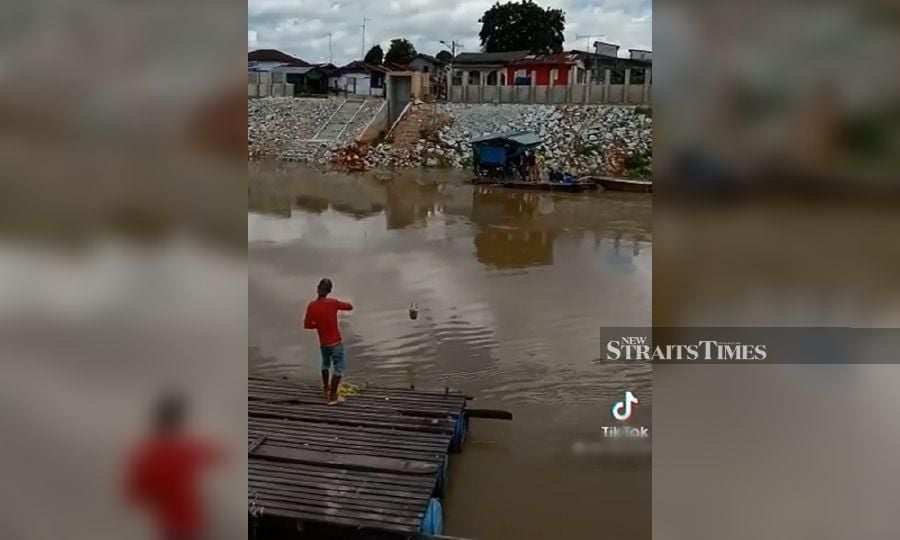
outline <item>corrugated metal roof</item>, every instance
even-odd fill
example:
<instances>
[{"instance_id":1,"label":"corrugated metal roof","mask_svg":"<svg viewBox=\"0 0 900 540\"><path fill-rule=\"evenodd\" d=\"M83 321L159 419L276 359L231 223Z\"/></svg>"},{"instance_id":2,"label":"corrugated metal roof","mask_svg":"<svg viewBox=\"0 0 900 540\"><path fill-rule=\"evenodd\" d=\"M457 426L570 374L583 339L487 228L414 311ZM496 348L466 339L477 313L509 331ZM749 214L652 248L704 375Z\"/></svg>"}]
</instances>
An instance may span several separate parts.
<instances>
[{"instance_id":1,"label":"corrugated metal roof","mask_svg":"<svg viewBox=\"0 0 900 540\"><path fill-rule=\"evenodd\" d=\"M574 53L568 53L564 52L542 55L528 55L518 60L509 62L510 65L550 64L574 64L579 60L579 56Z\"/></svg>"},{"instance_id":2,"label":"corrugated metal roof","mask_svg":"<svg viewBox=\"0 0 900 540\"><path fill-rule=\"evenodd\" d=\"M278 66L274 68L273 67L273 71L280 72L295 74L304 74L316 68L312 66L296 67L298 66Z\"/></svg>"},{"instance_id":3,"label":"corrugated metal roof","mask_svg":"<svg viewBox=\"0 0 900 540\"><path fill-rule=\"evenodd\" d=\"M531 146L540 144L543 140L536 133L525 131L522 132L500 133L487 136L472 140L471 143L481 142L485 142L493 140L507 140L523 146Z\"/></svg>"},{"instance_id":4,"label":"corrugated metal roof","mask_svg":"<svg viewBox=\"0 0 900 540\"><path fill-rule=\"evenodd\" d=\"M295 66L307 66L311 65L301 59L275 49L260 49L248 52L248 61L277 62L281 62Z\"/></svg>"},{"instance_id":5,"label":"corrugated metal roof","mask_svg":"<svg viewBox=\"0 0 900 540\"><path fill-rule=\"evenodd\" d=\"M454 63L460 63L464 64L471 63L499 63L511 61L519 59L529 54L529 51L513 51L503 52L481 53L460 53L453 59Z\"/></svg>"}]
</instances>

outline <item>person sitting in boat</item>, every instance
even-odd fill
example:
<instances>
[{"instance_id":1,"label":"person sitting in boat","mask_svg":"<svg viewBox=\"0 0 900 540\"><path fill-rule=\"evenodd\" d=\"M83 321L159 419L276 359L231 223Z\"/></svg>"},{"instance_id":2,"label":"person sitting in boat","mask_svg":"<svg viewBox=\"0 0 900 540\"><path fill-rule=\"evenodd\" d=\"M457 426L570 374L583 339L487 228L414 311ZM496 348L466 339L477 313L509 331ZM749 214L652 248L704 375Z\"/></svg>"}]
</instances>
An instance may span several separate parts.
<instances>
[{"instance_id":1,"label":"person sitting in boat","mask_svg":"<svg viewBox=\"0 0 900 540\"><path fill-rule=\"evenodd\" d=\"M473 170L476 176L478 177L482 176L483 171L481 165L481 160L477 150L473 150L472 154L473 162Z\"/></svg>"},{"instance_id":2,"label":"person sitting in boat","mask_svg":"<svg viewBox=\"0 0 900 540\"><path fill-rule=\"evenodd\" d=\"M522 164L522 157L519 155L515 155L508 160L507 165L506 177L511 178L515 172L520 173Z\"/></svg>"},{"instance_id":3,"label":"person sitting in boat","mask_svg":"<svg viewBox=\"0 0 900 540\"><path fill-rule=\"evenodd\" d=\"M541 182L543 179L543 172L545 165L545 159L543 153L539 151L536 153L535 166L533 170L534 180L537 182Z\"/></svg>"},{"instance_id":4,"label":"person sitting in boat","mask_svg":"<svg viewBox=\"0 0 900 540\"><path fill-rule=\"evenodd\" d=\"M524 159L524 163L523 178L528 181L536 181L535 175L536 167L536 158L535 154L533 150L527 150Z\"/></svg>"},{"instance_id":5,"label":"person sitting in boat","mask_svg":"<svg viewBox=\"0 0 900 540\"><path fill-rule=\"evenodd\" d=\"M552 166L551 167L548 174L550 182L557 183L562 182L562 172L558 169Z\"/></svg>"}]
</instances>

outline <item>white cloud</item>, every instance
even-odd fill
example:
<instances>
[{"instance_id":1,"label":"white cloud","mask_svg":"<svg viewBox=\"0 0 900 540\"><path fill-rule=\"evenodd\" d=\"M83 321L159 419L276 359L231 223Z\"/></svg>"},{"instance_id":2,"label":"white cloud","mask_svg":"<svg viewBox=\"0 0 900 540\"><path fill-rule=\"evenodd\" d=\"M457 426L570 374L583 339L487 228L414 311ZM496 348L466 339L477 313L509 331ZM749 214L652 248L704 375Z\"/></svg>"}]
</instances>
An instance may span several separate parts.
<instances>
[{"instance_id":1,"label":"white cloud","mask_svg":"<svg viewBox=\"0 0 900 540\"><path fill-rule=\"evenodd\" d=\"M377 43L385 47L392 38L403 37L412 40L418 51L433 54L445 48L439 41L456 39L464 44L463 51L477 51L480 45L478 19L496 0L463 0L452 2L445 0L345 0L338 2L331 0L248 0L248 48L276 48L312 62L328 61L328 31L333 33L334 63L341 64L360 58L362 18L366 16L366 49ZM588 39L575 39L578 34L605 36L600 39L622 45L622 51L632 48L651 49L652 5L649 0L539 0L538 4L563 9L566 13L565 49L584 48Z\"/></svg>"}]
</instances>

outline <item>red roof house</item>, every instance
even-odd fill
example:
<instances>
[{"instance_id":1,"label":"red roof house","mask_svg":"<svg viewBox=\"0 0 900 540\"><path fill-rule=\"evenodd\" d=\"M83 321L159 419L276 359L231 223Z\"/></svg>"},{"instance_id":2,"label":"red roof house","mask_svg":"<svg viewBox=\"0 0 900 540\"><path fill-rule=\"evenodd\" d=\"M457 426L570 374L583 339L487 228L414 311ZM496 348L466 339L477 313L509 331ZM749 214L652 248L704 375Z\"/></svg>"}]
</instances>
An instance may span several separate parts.
<instances>
[{"instance_id":1,"label":"red roof house","mask_svg":"<svg viewBox=\"0 0 900 540\"><path fill-rule=\"evenodd\" d=\"M568 84L571 71L572 82L576 82L576 76L573 71L579 68L584 69L584 64L579 56L571 53L556 53L545 55L528 55L520 59L511 61L506 63L507 77L508 84L531 84L531 77L535 79L534 84L543 86L551 84L551 77L553 85L564 85Z\"/></svg>"}]
</instances>

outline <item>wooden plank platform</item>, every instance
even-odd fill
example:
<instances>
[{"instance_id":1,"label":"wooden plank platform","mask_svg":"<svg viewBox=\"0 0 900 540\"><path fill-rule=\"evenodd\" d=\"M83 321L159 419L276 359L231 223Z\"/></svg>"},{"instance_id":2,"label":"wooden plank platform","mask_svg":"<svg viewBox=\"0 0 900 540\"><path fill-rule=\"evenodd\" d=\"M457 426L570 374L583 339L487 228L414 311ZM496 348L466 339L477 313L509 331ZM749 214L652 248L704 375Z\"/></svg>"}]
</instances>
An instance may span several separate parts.
<instances>
[{"instance_id":1,"label":"wooden plank platform","mask_svg":"<svg viewBox=\"0 0 900 540\"><path fill-rule=\"evenodd\" d=\"M590 181L579 181L570 183L552 182L540 182L516 180L495 179L487 178L475 178L468 183L481 186L511 188L516 189L575 193L598 190L598 186L596 182Z\"/></svg>"},{"instance_id":2,"label":"wooden plank platform","mask_svg":"<svg viewBox=\"0 0 900 540\"><path fill-rule=\"evenodd\" d=\"M414 538L427 531L423 525L427 512L435 513L435 500L441 496L447 473L448 454L461 445L466 428L465 395L452 391L424 392L418 390L366 387L337 407L326 405L319 387L288 380L250 376L248 380L248 499L253 525L264 527L270 521L293 522L304 530L314 529L338 537L350 532L388 538Z\"/></svg>"},{"instance_id":3,"label":"wooden plank platform","mask_svg":"<svg viewBox=\"0 0 900 540\"><path fill-rule=\"evenodd\" d=\"M652 193L652 181L600 176L589 176L583 178L595 182L600 186L609 191L620 191L644 193Z\"/></svg>"}]
</instances>

